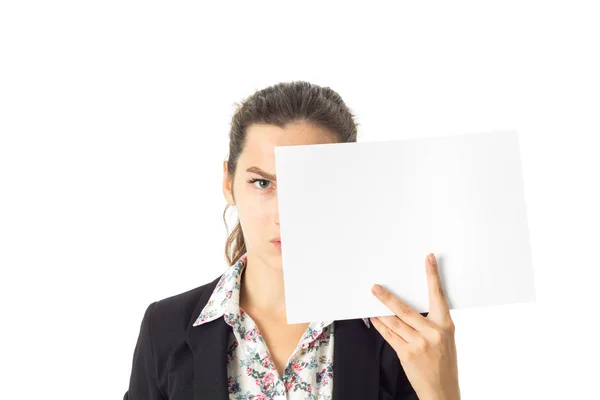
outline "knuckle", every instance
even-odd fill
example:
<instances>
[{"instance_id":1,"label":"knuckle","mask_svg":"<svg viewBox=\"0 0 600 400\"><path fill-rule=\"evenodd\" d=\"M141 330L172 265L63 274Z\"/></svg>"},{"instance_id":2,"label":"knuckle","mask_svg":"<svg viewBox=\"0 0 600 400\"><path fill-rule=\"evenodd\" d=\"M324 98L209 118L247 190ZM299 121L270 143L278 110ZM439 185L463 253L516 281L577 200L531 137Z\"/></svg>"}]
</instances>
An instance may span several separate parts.
<instances>
[{"instance_id":1,"label":"knuckle","mask_svg":"<svg viewBox=\"0 0 600 400\"><path fill-rule=\"evenodd\" d=\"M440 286L442 285L438 286L438 294L443 297L444 296L444 292L442 286Z\"/></svg>"},{"instance_id":2,"label":"knuckle","mask_svg":"<svg viewBox=\"0 0 600 400\"><path fill-rule=\"evenodd\" d=\"M433 329L431 333L431 339L432 343L436 345L442 343L443 337L444 336L442 330L440 329Z\"/></svg>"},{"instance_id":3,"label":"knuckle","mask_svg":"<svg viewBox=\"0 0 600 400\"><path fill-rule=\"evenodd\" d=\"M447 327L448 332L451 332L449 333L454 334L456 329L454 322L451 320L449 320Z\"/></svg>"},{"instance_id":4,"label":"knuckle","mask_svg":"<svg viewBox=\"0 0 600 400\"><path fill-rule=\"evenodd\" d=\"M427 341L422 338L418 338L420 339L415 339L411 348L410 353L413 356L415 356L422 353L426 350L427 346Z\"/></svg>"},{"instance_id":5,"label":"knuckle","mask_svg":"<svg viewBox=\"0 0 600 400\"><path fill-rule=\"evenodd\" d=\"M411 349L406 351L404 357L409 360L411 361L416 358L416 357L418 354L418 352L413 349Z\"/></svg>"},{"instance_id":6,"label":"knuckle","mask_svg":"<svg viewBox=\"0 0 600 400\"><path fill-rule=\"evenodd\" d=\"M393 336L393 332L390 328L386 326L384 332L386 337L391 339Z\"/></svg>"},{"instance_id":7,"label":"knuckle","mask_svg":"<svg viewBox=\"0 0 600 400\"><path fill-rule=\"evenodd\" d=\"M402 302L397 302L398 306L397 309L398 309L400 314L403 315L409 315L411 312L412 311L410 307L406 304Z\"/></svg>"},{"instance_id":8,"label":"knuckle","mask_svg":"<svg viewBox=\"0 0 600 400\"><path fill-rule=\"evenodd\" d=\"M455 331L455 326L454 322L449 314L448 315L446 319L445 318L442 324L442 329L444 332L453 334Z\"/></svg>"},{"instance_id":9,"label":"knuckle","mask_svg":"<svg viewBox=\"0 0 600 400\"><path fill-rule=\"evenodd\" d=\"M410 314L412 310L411 309L407 304L401 303L401 310L406 314Z\"/></svg>"},{"instance_id":10,"label":"knuckle","mask_svg":"<svg viewBox=\"0 0 600 400\"><path fill-rule=\"evenodd\" d=\"M403 327L402 323L399 318L393 318L391 322L391 326L393 330L398 331Z\"/></svg>"}]
</instances>

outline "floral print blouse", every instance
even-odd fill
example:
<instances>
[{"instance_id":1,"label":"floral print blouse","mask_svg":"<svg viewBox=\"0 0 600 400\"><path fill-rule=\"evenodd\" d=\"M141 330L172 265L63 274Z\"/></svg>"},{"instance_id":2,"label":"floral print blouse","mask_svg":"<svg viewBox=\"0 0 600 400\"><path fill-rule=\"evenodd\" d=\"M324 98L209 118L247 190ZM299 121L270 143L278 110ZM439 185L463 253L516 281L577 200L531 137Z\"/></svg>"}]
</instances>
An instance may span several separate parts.
<instances>
[{"instance_id":1,"label":"floral print blouse","mask_svg":"<svg viewBox=\"0 0 600 400\"><path fill-rule=\"evenodd\" d=\"M194 327L221 317L232 327L228 348L227 363L229 400L263 400L278 399L295 400L331 400L333 387L334 361L334 341L335 335L333 321L320 321L310 323L284 368L283 377L279 375L266 344L253 320L239 305L240 284L243 271L246 265L247 252L238 261L224 272L206 305L194 323ZM364 317L365 324L370 327L369 320Z\"/></svg>"}]
</instances>

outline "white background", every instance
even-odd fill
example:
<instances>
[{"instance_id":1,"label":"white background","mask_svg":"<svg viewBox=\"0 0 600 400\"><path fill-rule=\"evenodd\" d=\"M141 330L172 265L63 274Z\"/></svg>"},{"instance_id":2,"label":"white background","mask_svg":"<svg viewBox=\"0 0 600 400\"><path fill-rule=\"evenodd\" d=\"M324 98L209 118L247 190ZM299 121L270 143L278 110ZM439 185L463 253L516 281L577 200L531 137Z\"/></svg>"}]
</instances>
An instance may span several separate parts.
<instances>
[{"instance_id":1,"label":"white background","mask_svg":"<svg viewBox=\"0 0 600 400\"><path fill-rule=\"evenodd\" d=\"M392 5L388 3L234 3L230 4L119 1L1 2L0 11L0 277L2 398L120 399L127 388L134 348L143 313L150 302L194 288L215 278L225 267L223 251L226 234L222 214L225 204L221 191L222 161L226 157L229 123L235 102L268 85L287 80L307 80L337 90L357 115L360 140L371 141L516 128L520 133L524 177L538 304L454 311L463 399L540 399L593 398L599 395L598 263L599 189L598 136L600 132L600 15L592 2L456 2Z\"/></svg>"}]
</instances>

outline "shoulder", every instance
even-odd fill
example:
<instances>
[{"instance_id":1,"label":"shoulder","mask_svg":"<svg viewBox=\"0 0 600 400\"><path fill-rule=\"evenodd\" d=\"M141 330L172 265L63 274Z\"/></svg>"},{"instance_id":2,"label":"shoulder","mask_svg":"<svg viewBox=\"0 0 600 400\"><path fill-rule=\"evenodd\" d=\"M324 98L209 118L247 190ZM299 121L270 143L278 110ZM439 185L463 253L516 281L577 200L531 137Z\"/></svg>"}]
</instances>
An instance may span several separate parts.
<instances>
[{"instance_id":1,"label":"shoulder","mask_svg":"<svg viewBox=\"0 0 600 400\"><path fill-rule=\"evenodd\" d=\"M153 308L152 312L153 318L164 322L169 321L171 326L176 326L180 324L182 328L185 328L192 317L195 309L205 304L199 304L204 297L207 301L220 278L220 276L212 281L187 291L152 302Z\"/></svg>"},{"instance_id":2,"label":"shoulder","mask_svg":"<svg viewBox=\"0 0 600 400\"><path fill-rule=\"evenodd\" d=\"M183 340L188 325L192 323L194 318L200 313L218 282L221 276L212 281L187 291L155 301L147 307L144 317L144 321L148 326L149 333L156 347L168 346L174 342L179 342Z\"/></svg>"},{"instance_id":3,"label":"shoulder","mask_svg":"<svg viewBox=\"0 0 600 400\"><path fill-rule=\"evenodd\" d=\"M194 314L199 313L207 301L219 280L220 276L218 278L188 291L152 302L146 309L142 321L133 357L129 389L129 397L141 398L165 398L170 386L169 377L169 369L171 365L181 368L185 365L186 371L190 370L190 355L186 343L186 331L191 325Z\"/></svg>"}]
</instances>

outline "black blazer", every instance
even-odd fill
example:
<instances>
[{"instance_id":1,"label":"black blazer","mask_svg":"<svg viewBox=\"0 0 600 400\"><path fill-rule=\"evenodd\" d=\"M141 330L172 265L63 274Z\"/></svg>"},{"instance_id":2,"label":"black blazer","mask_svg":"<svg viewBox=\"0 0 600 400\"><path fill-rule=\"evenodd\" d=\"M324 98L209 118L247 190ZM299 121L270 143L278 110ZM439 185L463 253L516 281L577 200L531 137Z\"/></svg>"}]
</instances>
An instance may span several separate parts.
<instances>
[{"instance_id":1,"label":"black blazer","mask_svg":"<svg viewBox=\"0 0 600 400\"><path fill-rule=\"evenodd\" d=\"M129 400L228 400L227 367L226 363L227 345L231 327L221 318L196 327L191 326L207 302L220 278L186 292L150 304L145 312L134 352L129 387L122 399ZM374 327L367 328L361 319L335 321L333 400L419 400L406 376L395 352Z\"/></svg>"}]
</instances>

